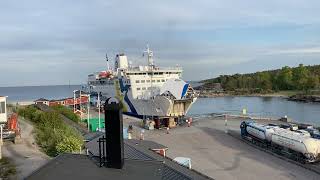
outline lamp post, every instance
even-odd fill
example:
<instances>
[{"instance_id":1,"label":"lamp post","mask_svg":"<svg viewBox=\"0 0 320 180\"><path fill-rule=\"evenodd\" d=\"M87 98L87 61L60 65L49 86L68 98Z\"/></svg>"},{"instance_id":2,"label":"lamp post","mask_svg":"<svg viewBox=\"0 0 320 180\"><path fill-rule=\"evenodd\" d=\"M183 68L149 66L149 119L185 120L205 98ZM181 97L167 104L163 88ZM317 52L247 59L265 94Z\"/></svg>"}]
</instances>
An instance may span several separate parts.
<instances>
[{"instance_id":1,"label":"lamp post","mask_svg":"<svg viewBox=\"0 0 320 180\"><path fill-rule=\"evenodd\" d=\"M81 105L82 101L81 103L81 98L82 94L81 93L81 89L79 92L79 99L80 113L80 118L82 123L82 110Z\"/></svg>"},{"instance_id":2,"label":"lamp post","mask_svg":"<svg viewBox=\"0 0 320 180\"><path fill-rule=\"evenodd\" d=\"M90 119L89 121L90 115L90 94L88 94L88 98L87 111L87 119L88 127L88 131L90 131L90 126L89 125Z\"/></svg>"},{"instance_id":3,"label":"lamp post","mask_svg":"<svg viewBox=\"0 0 320 180\"><path fill-rule=\"evenodd\" d=\"M73 104L74 104L73 109L74 113L76 110L76 97L75 92L78 90L74 90L73 93Z\"/></svg>"},{"instance_id":4,"label":"lamp post","mask_svg":"<svg viewBox=\"0 0 320 180\"><path fill-rule=\"evenodd\" d=\"M100 128L98 128L100 132L101 125L100 127L101 123L100 125L101 121L101 116L100 114L101 112L100 113L101 109L100 94L100 91L98 94L98 104L99 102L98 106L99 110L98 108L98 114L99 112L98 117L98 121L99 125L98 123L99 127Z\"/></svg>"}]
</instances>

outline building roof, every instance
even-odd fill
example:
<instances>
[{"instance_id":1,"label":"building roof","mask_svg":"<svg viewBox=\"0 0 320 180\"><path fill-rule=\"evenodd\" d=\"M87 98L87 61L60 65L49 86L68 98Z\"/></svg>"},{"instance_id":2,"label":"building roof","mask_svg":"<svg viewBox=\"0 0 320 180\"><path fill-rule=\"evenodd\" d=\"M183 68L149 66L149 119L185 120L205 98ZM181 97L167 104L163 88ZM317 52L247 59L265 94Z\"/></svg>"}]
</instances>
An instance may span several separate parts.
<instances>
[{"instance_id":1,"label":"building roof","mask_svg":"<svg viewBox=\"0 0 320 180\"><path fill-rule=\"evenodd\" d=\"M36 100L35 101L35 102L40 101L50 101L44 98L40 98Z\"/></svg>"},{"instance_id":2,"label":"building roof","mask_svg":"<svg viewBox=\"0 0 320 180\"><path fill-rule=\"evenodd\" d=\"M100 167L96 164L94 162L89 156L77 154L63 154L58 156L26 178L28 180L44 180L69 179L86 180L91 179L100 180L122 180L131 179L148 180L151 178L154 180L162 180L162 169L164 168L164 164L162 162L152 161L146 161L130 160L126 159L123 169L119 169Z\"/></svg>"},{"instance_id":3,"label":"building roof","mask_svg":"<svg viewBox=\"0 0 320 180\"><path fill-rule=\"evenodd\" d=\"M159 144L153 141L143 140L144 141L133 139L129 139L131 140L125 140L127 144L134 145L138 146L137 145L141 146L146 149L156 150L163 149L167 149L169 148L161 144Z\"/></svg>"},{"instance_id":4,"label":"building roof","mask_svg":"<svg viewBox=\"0 0 320 180\"><path fill-rule=\"evenodd\" d=\"M163 157L149 149L162 149L167 147L151 141L129 140L124 140L124 165L123 169L115 169L103 167L99 167L99 161L97 156L99 152L97 140L99 139L96 138L86 144L86 146L90 152L91 156L76 154L63 154L58 156L26 178L27 180L60 179L75 179L79 180L96 179L104 179L106 180L111 179L122 180L131 179L129 180L137 179L142 180L147 179L158 180L190 180L194 179L199 180L210 179L210 178L180 165L170 159Z\"/></svg>"}]
</instances>

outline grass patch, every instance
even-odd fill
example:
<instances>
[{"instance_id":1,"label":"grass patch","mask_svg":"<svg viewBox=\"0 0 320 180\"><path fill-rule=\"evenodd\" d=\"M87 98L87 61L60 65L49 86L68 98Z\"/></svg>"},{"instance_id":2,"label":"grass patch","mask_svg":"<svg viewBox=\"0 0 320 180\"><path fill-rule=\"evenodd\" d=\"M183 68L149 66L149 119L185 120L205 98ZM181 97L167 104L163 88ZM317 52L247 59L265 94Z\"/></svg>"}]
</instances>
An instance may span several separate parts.
<instances>
[{"instance_id":1,"label":"grass patch","mask_svg":"<svg viewBox=\"0 0 320 180\"><path fill-rule=\"evenodd\" d=\"M4 179L9 179L9 177L15 175L16 173L16 169L14 165L13 165L9 159L10 158L2 157L4 158L0 159L0 180L1 178Z\"/></svg>"}]
</instances>

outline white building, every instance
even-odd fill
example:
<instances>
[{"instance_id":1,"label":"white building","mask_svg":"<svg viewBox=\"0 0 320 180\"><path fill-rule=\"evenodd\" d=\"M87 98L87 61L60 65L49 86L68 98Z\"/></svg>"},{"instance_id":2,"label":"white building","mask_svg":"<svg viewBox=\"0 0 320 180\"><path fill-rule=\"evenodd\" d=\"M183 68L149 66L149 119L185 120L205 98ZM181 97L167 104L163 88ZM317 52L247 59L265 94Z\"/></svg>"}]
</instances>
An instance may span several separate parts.
<instances>
[{"instance_id":1,"label":"white building","mask_svg":"<svg viewBox=\"0 0 320 180\"><path fill-rule=\"evenodd\" d=\"M6 101L6 97L4 96L0 96L0 123L6 123L7 121L7 116Z\"/></svg>"}]
</instances>

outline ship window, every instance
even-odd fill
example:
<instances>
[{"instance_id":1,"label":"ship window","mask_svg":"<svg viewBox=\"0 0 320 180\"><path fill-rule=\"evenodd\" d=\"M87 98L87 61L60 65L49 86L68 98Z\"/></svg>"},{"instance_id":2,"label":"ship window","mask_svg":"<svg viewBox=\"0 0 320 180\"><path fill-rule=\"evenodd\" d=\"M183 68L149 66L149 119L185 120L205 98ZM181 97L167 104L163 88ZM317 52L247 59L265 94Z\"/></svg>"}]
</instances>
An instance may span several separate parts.
<instances>
[{"instance_id":1,"label":"ship window","mask_svg":"<svg viewBox=\"0 0 320 180\"><path fill-rule=\"evenodd\" d=\"M147 80L147 83L151 82L149 81L151 80Z\"/></svg>"},{"instance_id":2,"label":"ship window","mask_svg":"<svg viewBox=\"0 0 320 180\"><path fill-rule=\"evenodd\" d=\"M141 88L137 88L138 92L140 89Z\"/></svg>"},{"instance_id":3,"label":"ship window","mask_svg":"<svg viewBox=\"0 0 320 180\"><path fill-rule=\"evenodd\" d=\"M155 82L155 80L152 80L152 82Z\"/></svg>"},{"instance_id":4,"label":"ship window","mask_svg":"<svg viewBox=\"0 0 320 180\"><path fill-rule=\"evenodd\" d=\"M146 90L146 87L143 87L142 90Z\"/></svg>"},{"instance_id":5,"label":"ship window","mask_svg":"<svg viewBox=\"0 0 320 180\"><path fill-rule=\"evenodd\" d=\"M145 83L145 80L141 80L141 83Z\"/></svg>"},{"instance_id":6,"label":"ship window","mask_svg":"<svg viewBox=\"0 0 320 180\"><path fill-rule=\"evenodd\" d=\"M150 87L146 88L149 90L152 88Z\"/></svg>"},{"instance_id":7,"label":"ship window","mask_svg":"<svg viewBox=\"0 0 320 180\"><path fill-rule=\"evenodd\" d=\"M165 80L163 79L160 81L165 82Z\"/></svg>"},{"instance_id":8,"label":"ship window","mask_svg":"<svg viewBox=\"0 0 320 180\"><path fill-rule=\"evenodd\" d=\"M160 82L160 80L157 80L157 82Z\"/></svg>"},{"instance_id":9,"label":"ship window","mask_svg":"<svg viewBox=\"0 0 320 180\"><path fill-rule=\"evenodd\" d=\"M157 75L160 73L156 72L153 74Z\"/></svg>"},{"instance_id":10,"label":"ship window","mask_svg":"<svg viewBox=\"0 0 320 180\"><path fill-rule=\"evenodd\" d=\"M152 73L148 73L148 75L152 75Z\"/></svg>"},{"instance_id":11,"label":"ship window","mask_svg":"<svg viewBox=\"0 0 320 180\"><path fill-rule=\"evenodd\" d=\"M159 72L159 75L163 75L163 72Z\"/></svg>"},{"instance_id":12,"label":"ship window","mask_svg":"<svg viewBox=\"0 0 320 180\"><path fill-rule=\"evenodd\" d=\"M136 80L136 83L140 83L140 81L138 80Z\"/></svg>"}]
</instances>

